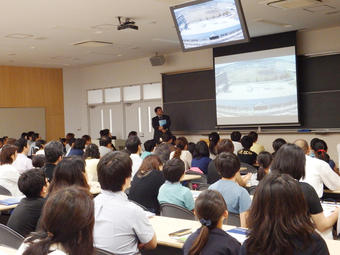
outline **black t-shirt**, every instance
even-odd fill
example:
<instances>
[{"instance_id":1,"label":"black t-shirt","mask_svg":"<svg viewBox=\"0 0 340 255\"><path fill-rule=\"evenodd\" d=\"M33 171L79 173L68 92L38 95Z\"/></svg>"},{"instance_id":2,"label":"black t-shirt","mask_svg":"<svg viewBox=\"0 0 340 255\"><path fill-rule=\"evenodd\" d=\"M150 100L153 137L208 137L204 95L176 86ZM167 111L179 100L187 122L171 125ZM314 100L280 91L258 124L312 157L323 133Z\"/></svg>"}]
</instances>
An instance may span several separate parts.
<instances>
[{"instance_id":1,"label":"black t-shirt","mask_svg":"<svg viewBox=\"0 0 340 255\"><path fill-rule=\"evenodd\" d=\"M44 171L49 182L51 182L53 177L54 169L56 165L50 163L46 163L42 168Z\"/></svg>"},{"instance_id":2,"label":"black t-shirt","mask_svg":"<svg viewBox=\"0 0 340 255\"><path fill-rule=\"evenodd\" d=\"M221 175L218 172L215 165L215 160L214 160L210 161L210 162L208 166L207 178L207 182L208 184L212 184L221 179Z\"/></svg>"},{"instance_id":3,"label":"black t-shirt","mask_svg":"<svg viewBox=\"0 0 340 255\"><path fill-rule=\"evenodd\" d=\"M324 211L321 205L320 200L315 190L310 184L303 182L299 182L306 201L307 203L308 209L310 214L318 214Z\"/></svg>"},{"instance_id":4,"label":"black t-shirt","mask_svg":"<svg viewBox=\"0 0 340 255\"><path fill-rule=\"evenodd\" d=\"M160 206L157 198L160 186L165 182L164 176L162 171L156 170L152 170L146 175L141 177L136 174L133 179L129 193L129 199L134 201L144 206L154 213L159 214L160 210Z\"/></svg>"},{"instance_id":5,"label":"black t-shirt","mask_svg":"<svg viewBox=\"0 0 340 255\"><path fill-rule=\"evenodd\" d=\"M32 232L36 230L37 224L41 214L42 208L44 204L45 200L44 198L23 198L18 205L14 210L11 215L8 221L7 226L14 230L20 234L25 237L29 235Z\"/></svg>"},{"instance_id":6,"label":"black t-shirt","mask_svg":"<svg viewBox=\"0 0 340 255\"><path fill-rule=\"evenodd\" d=\"M257 154L255 152L248 150L244 149L237 151L237 155L240 161L247 164L252 165L256 162Z\"/></svg>"},{"instance_id":7,"label":"black t-shirt","mask_svg":"<svg viewBox=\"0 0 340 255\"><path fill-rule=\"evenodd\" d=\"M316 233L312 234L312 241L305 250L296 250L290 255L329 255L329 253L326 242L324 240L321 236ZM241 247L240 255L247 255L246 248L247 244L247 240ZM302 242L298 240L296 240L297 246L302 248L303 246Z\"/></svg>"},{"instance_id":8,"label":"black t-shirt","mask_svg":"<svg viewBox=\"0 0 340 255\"><path fill-rule=\"evenodd\" d=\"M210 231L207 243L202 250L200 254L203 255L238 255L240 250L240 243L235 239L224 231L218 228L215 228ZM189 236L185 243L183 247L183 255L187 255L195 240L199 234L201 229L199 229Z\"/></svg>"}]
</instances>

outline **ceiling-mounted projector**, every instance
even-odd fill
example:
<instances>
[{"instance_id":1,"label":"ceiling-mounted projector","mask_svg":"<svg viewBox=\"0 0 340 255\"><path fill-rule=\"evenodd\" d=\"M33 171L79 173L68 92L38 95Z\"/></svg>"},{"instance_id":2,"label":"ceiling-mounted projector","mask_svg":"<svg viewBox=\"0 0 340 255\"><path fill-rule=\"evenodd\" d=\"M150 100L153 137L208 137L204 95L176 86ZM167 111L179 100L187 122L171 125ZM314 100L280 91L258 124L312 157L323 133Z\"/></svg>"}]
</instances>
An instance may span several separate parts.
<instances>
[{"instance_id":1,"label":"ceiling-mounted projector","mask_svg":"<svg viewBox=\"0 0 340 255\"><path fill-rule=\"evenodd\" d=\"M120 17L118 17L119 25L117 26L117 30L131 29L138 30L138 26L136 24L135 26L135 21L134 21L129 18L125 18L125 21L122 21L123 17L118 16Z\"/></svg>"}]
</instances>

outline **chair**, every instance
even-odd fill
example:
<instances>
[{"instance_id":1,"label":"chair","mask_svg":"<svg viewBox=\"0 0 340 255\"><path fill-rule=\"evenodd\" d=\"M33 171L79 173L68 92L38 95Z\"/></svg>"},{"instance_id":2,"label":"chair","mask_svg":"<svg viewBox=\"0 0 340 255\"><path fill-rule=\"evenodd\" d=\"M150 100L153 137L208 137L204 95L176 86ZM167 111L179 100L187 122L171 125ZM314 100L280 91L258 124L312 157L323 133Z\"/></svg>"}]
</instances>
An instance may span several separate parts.
<instances>
[{"instance_id":1,"label":"chair","mask_svg":"<svg viewBox=\"0 0 340 255\"><path fill-rule=\"evenodd\" d=\"M12 196L10 195L12 195L10 191L4 187L0 185L0 195Z\"/></svg>"},{"instance_id":2,"label":"chair","mask_svg":"<svg viewBox=\"0 0 340 255\"><path fill-rule=\"evenodd\" d=\"M257 169L253 166L243 162L240 163L241 168L246 168L246 170L241 170L240 173L243 174L253 173L257 173Z\"/></svg>"},{"instance_id":3,"label":"chair","mask_svg":"<svg viewBox=\"0 0 340 255\"><path fill-rule=\"evenodd\" d=\"M195 220L195 216L194 216L193 212L190 211L183 207L168 203L162 203L160 206L160 215L163 216L175 218L186 219L191 220Z\"/></svg>"},{"instance_id":4,"label":"chair","mask_svg":"<svg viewBox=\"0 0 340 255\"><path fill-rule=\"evenodd\" d=\"M229 212L228 213L228 219L226 220L224 220L224 224L230 225L234 226L239 227L241 226L240 221L240 215L235 213Z\"/></svg>"},{"instance_id":5,"label":"chair","mask_svg":"<svg viewBox=\"0 0 340 255\"><path fill-rule=\"evenodd\" d=\"M5 245L15 249L18 249L23 242L24 241L24 237L10 228L2 224L0 224L0 243L1 245Z\"/></svg>"},{"instance_id":6,"label":"chair","mask_svg":"<svg viewBox=\"0 0 340 255\"><path fill-rule=\"evenodd\" d=\"M99 248L95 248L95 255L114 255L114 254L110 252Z\"/></svg>"}]
</instances>

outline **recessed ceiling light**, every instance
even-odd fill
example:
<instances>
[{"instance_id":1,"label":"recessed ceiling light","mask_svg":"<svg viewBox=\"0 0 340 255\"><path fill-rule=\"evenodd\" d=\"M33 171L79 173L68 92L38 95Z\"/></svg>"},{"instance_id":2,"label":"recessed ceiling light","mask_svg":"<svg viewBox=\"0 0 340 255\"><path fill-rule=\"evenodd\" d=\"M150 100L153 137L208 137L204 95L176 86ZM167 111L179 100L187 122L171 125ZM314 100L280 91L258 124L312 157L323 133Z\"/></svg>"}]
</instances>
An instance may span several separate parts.
<instances>
[{"instance_id":1,"label":"recessed ceiling light","mask_svg":"<svg viewBox=\"0 0 340 255\"><path fill-rule=\"evenodd\" d=\"M268 20L260 18L256 19L254 19L255 22L262 23L270 25L272 25L288 28L292 27L293 25L285 23L281 23L276 21Z\"/></svg>"},{"instance_id":2,"label":"recessed ceiling light","mask_svg":"<svg viewBox=\"0 0 340 255\"><path fill-rule=\"evenodd\" d=\"M37 47L33 46L30 46L31 49L35 49Z\"/></svg>"},{"instance_id":3,"label":"recessed ceiling light","mask_svg":"<svg viewBox=\"0 0 340 255\"><path fill-rule=\"evenodd\" d=\"M119 57L120 57L123 55L121 54L116 55Z\"/></svg>"},{"instance_id":4,"label":"recessed ceiling light","mask_svg":"<svg viewBox=\"0 0 340 255\"><path fill-rule=\"evenodd\" d=\"M9 34L5 36L6 38L17 39L25 39L34 37L34 36L30 34L26 34L17 33L13 34Z\"/></svg>"}]
</instances>

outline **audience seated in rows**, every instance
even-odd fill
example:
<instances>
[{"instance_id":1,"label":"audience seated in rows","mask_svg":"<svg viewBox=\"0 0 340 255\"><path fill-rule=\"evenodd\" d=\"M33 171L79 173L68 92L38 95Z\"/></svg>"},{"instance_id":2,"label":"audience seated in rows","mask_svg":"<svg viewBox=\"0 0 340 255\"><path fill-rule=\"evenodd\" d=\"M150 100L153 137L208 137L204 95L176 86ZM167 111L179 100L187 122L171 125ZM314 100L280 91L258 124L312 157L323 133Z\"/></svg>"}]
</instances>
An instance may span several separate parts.
<instances>
[{"instance_id":1,"label":"audience seated in rows","mask_svg":"<svg viewBox=\"0 0 340 255\"><path fill-rule=\"evenodd\" d=\"M215 190L221 193L228 207L229 212L235 213L240 215L240 219L241 227L246 227L246 220L249 208L251 204L251 200L249 194L246 189L240 186L236 181L236 176L240 169L240 162L236 155L231 152L221 152L215 160L215 164L218 171L222 176L222 179L221 179L210 186L209 189Z\"/></svg>"},{"instance_id":2,"label":"audience seated in rows","mask_svg":"<svg viewBox=\"0 0 340 255\"><path fill-rule=\"evenodd\" d=\"M45 197L47 194L48 187L47 186L47 180L44 171L40 169L32 169L22 173L18 181L18 185L19 189L25 196L11 214L11 215L6 225L20 234L25 237L36 230L37 224L40 217L43 206L45 202Z\"/></svg>"},{"instance_id":3,"label":"audience seated in rows","mask_svg":"<svg viewBox=\"0 0 340 255\"><path fill-rule=\"evenodd\" d=\"M94 198L95 208L94 244L97 247L113 253L116 255L135 254L139 254L139 248L148 249L152 249L156 247L157 241L154 231L145 213L142 208L128 200L127 195L123 192L130 186L132 170L132 162L128 154L121 152L110 152L100 159L98 166L98 179L103 192Z\"/></svg>"},{"instance_id":4,"label":"audience seated in rows","mask_svg":"<svg viewBox=\"0 0 340 255\"><path fill-rule=\"evenodd\" d=\"M142 205L150 211L159 215L160 213L160 206L157 197L158 196L160 187L162 186L165 180L162 170L163 165L161 161L158 156L154 155L150 155L145 157L138 171L135 175L132 181L131 186L129 193L129 199L134 201Z\"/></svg>"},{"instance_id":5,"label":"audience seated in rows","mask_svg":"<svg viewBox=\"0 0 340 255\"><path fill-rule=\"evenodd\" d=\"M48 143L47 143L44 149L46 162L43 168L42 168L45 172L47 178L50 183L52 181L54 169L58 162L62 159L63 153L63 146L60 142L56 141L52 141Z\"/></svg>"},{"instance_id":6,"label":"audience seated in rows","mask_svg":"<svg viewBox=\"0 0 340 255\"><path fill-rule=\"evenodd\" d=\"M237 154L237 155L241 162L251 165L255 164L256 163L257 153L256 153L250 149L252 147L253 143L253 139L249 136L243 136L241 139L241 143L243 147L243 149L239 150Z\"/></svg>"},{"instance_id":7,"label":"audience seated in rows","mask_svg":"<svg viewBox=\"0 0 340 255\"><path fill-rule=\"evenodd\" d=\"M88 181L90 182L94 181L98 181L97 172L97 167L100 157L99 149L97 145L95 144L89 144L86 148L83 156L85 160L86 164L85 170L87 175Z\"/></svg>"},{"instance_id":8,"label":"audience seated in rows","mask_svg":"<svg viewBox=\"0 0 340 255\"><path fill-rule=\"evenodd\" d=\"M226 232L222 228L223 222L228 216L227 206L222 196L219 192L211 190L204 190L198 197L195 202L195 213L202 226L187 238L183 247L183 255L192 255L199 254L203 255L214 254L218 254L239 255L240 243Z\"/></svg>"},{"instance_id":9,"label":"audience seated in rows","mask_svg":"<svg viewBox=\"0 0 340 255\"><path fill-rule=\"evenodd\" d=\"M216 158L217 154L216 146L220 139L220 137L218 133L217 132L214 132L210 133L208 138L209 140L209 147L210 157L213 161Z\"/></svg>"},{"instance_id":10,"label":"audience seated in rows","mask_svg":"<svg viewBox=\"0 0 340 255\"><path fill-rule=\"evenodd\" d=\"M184 137L180 137L176 139L176 150L170 153L170 159L177 158L181 159L184 162L185 166L185 170L187 170L191 168L192 156L191 154L188 150L188 142L186 138Z\"/></svg>"},{"instance_id":11,"label":"audience seated in rows","mask_svg":"<svg viewBox=\"0 0 340 255\"><path fill-rule=\"evenodd\" d=\"M12 165L18 170L19 174L20 174L28 170L33 168L32 161L32 160L27 157L27 155L29 148L27 142L27 140L23 138L19 138L21 139L16 140L15 145L17 148L17 156L15 160Z\"/></svg>"},{"instance_id":12,"label":"audience seated in rows","mask_svg":"<svg viewBox=\"0 0 340 255\"><path fill-rule=\"evenodd\" d=\"M243 148L243 147L240 141L241 141L241 133L238 131L233 131L230 136L234 146L234 154L237 155L237 152Z\"/></svg>"},{"instance_id":13,"label":"audience seated in rows","mask_svg":"<svg viewBox=\"0 0 340 255\"><path fill-rule=\"evenodd\" d=\"M194 148L193 157L191 164L192 169L194 167L200 168L199 169L205 174L207 174L208 170L208 166L211 160L209 157L209 149L207 143L204 141L199 141L195 146Z\"/></svg>"},{"instance_id":14,"label":"audience seated in rows","mask_svg":"<svg viewBox=\"0 0 340 255\"><path fill-rule=\"evenodd\" d=\"M160 204L164 203L168 203L177 205L187 209L191 211L194 209L194 200L191 192L188 188L183 186L180 182L180 180L184 174L185 170L184 162L178 158L173 158L166 162L163 168L163 172L166 182L159 188L158 200Z\"/></svg>"}]
</instances>

